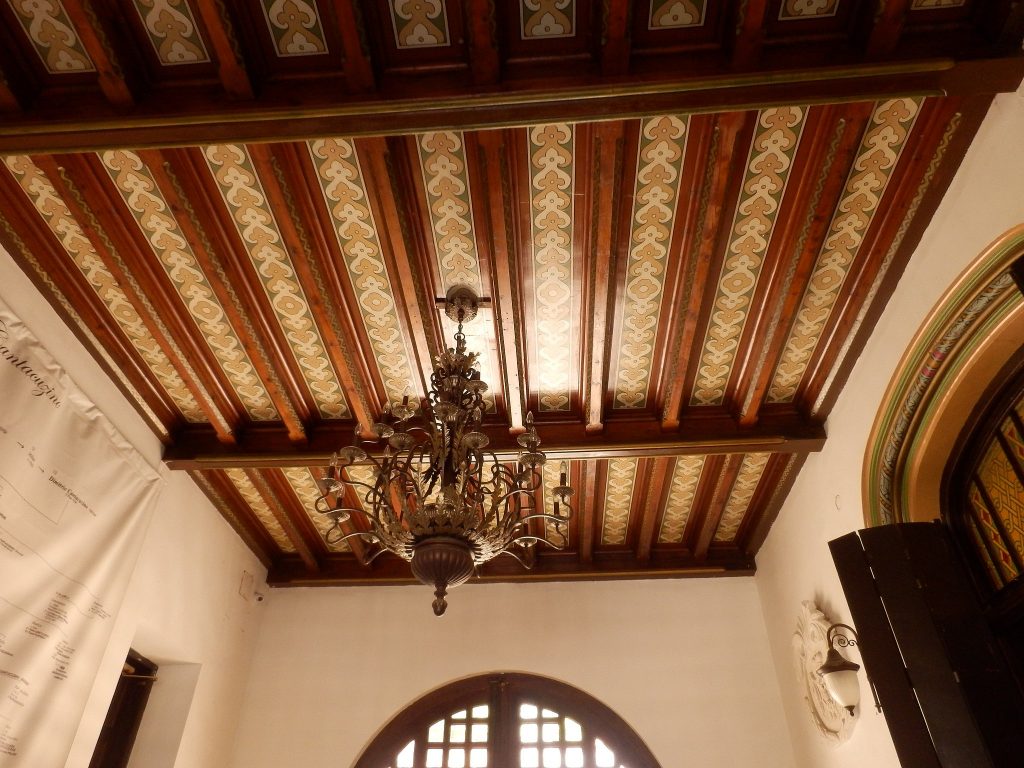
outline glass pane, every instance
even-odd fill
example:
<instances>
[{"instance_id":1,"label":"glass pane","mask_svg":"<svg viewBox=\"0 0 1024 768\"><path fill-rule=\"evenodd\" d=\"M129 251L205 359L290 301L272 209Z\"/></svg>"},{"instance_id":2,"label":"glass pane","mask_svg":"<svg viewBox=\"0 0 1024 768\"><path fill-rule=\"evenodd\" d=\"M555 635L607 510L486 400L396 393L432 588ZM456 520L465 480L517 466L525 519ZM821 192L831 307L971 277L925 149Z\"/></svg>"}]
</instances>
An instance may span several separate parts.
<instances>
[{"instance_id":1,"label":"glass pane","mask_svg":"<svg viewBox=\"0 0 1024 768\"><path fill-rule=\"evenodd\" d=\"M481 705L472 708L472 715L473 719L486 719L488 716L488 705Z\"/></svg>"},{"instance_id":2,"label":"glass pane","mask_svg":"<svg viewBox=\"0 0 1024 768\"><path fill-rule=\"evenodd\" d=\"M397 755L396 768L413 768L414 753L415 747L415 741L410 741L402 751Z\"/></svg>"},{"instance_id":3,"label":"glass pane","mask_svg":"<svg viewBox=\"0 0 1024 768\"><path fill-rule=\"evenodd\" d=\"M542 712L543 718L558 718L559 714L555 712L545 708Z\"/></svg>"},{"instance_id":4,"label":"glass pane","mask_svg":"<svg viewBox=\"0 0 1024 768\"><path fill-rule=\"evenodd\" d=\"M487 768L487 750L482 748L473 748L470 753L470 768Z\"/></svg>"},{"instance_id":5,"label":"glass pane","mask_svg":"<svg viewBox=\"0 0 1024 768\"><path fill-rule=\"evenodd\" d=\"M538 741L538 727L536 723L523 723L520 727L520 739L522 743L534 743Z\"/></svg>"},{"instance_id":6,"label":"glass pane","mask_svg":"<svg viewBox=\"0 0 1024 768\"><path fill-rule=\"evenodd\" d=\"M466 719L466 710L461 710L451 715L451 719L458 720L462 720Z\"/></svg>"},{"instance_id":7,"label":"glass pane","mask_svg":"<svg viewBox=\"0 0 1024 768\"><path fill-rule=\"evenodd\" d=\"M565 718L564 724L565 730L565 740L569 742L577 742L582 741L582 728L578 722L569 718Z\"/></svg>"},{"instance_id":8,"label":"glass pane","mask_svg":"<svg viewBox=\"0 0 1024 768\"><path fill-rule=\"evenodd\" d=\"M559 723L555 722L543 723L542 734L543 742L550 743L559 741L559 736L560 730Z\"/></svg>"},{"instance_id":9,"label":"glass pane","mask_svg":"<svg viewBox=\"0 0 1024 768\"><path fill-rule=\"evenodd\" d=\"M583 768L584 764L584 757L582 747L571 747L565 750L565 768Z\"/></svg>"},{"instance_id":10,"label":"glass pane","mask_svg":"<svg viewBox=\"0 0 1024 768\"><path fill-rule=\"evenodd\" d=\"M521 753L520 768L539 768L539 750L533 746L528 748L522 748Z\"/></svg>"},{"instance_id":11,"label":"glass pane","mask_svg":"<svg viewBox=\"0 0 1024 768\"><path fill-rule=\"evenodd\" d=\"M444 730L445 724L444 720L440 720L431 725L428 731L428 742L433 743L440 743L444 741Z\"/></svg>"},{"instance_id":12,"label":"glass pane","mask_svg":"<svg viewBox=\"0 0 1024 768\"><path fill-rule=\"evenodd\" d=\"M599 739L595 739L595 755L597 768L615 768L615 758L613 752Z\"/></svg>"},{"instance_id":13,"label":"glass pane","mask_svg":"<svg viewBox=\"0 0 1024 768\"><path fill-rule=\"evenodd\" d=\"M447 764L448 768L465 768L465 750L460 748L455 748L450 750L449 751Z\"/></svg>"},{"instance_id":14,"label":"glass pane","mask_svg":"<svg viewBox=\"0 0 1024 768\"><path fill-rule=\"evenodd\" d=\"M450 735L449 740L453 743L463 743L466 739L466 724L452 724L450 727Z\"/></svg>"},{"instance_id":15,"label":"glass pane","mask_svg":"<svg viewBox=\"0 0 1024 768\"><path fill-rule=\"evenodd\" d=\"M543 768L561 768L562 763L561 758L561 750L558 748L546 747L543 751Z\"/></svg>"},{"instance_id":16,"label":"glass pane","mask_svg":"<svg viewBox=\"0 0 1024 768\"><path fill-rule=\"evenodd\" d=\"M443 768L443 749L433 748L427 750L426 764L427 768Z\"/></svg>"},{"instance_id":17,"label":"glass pane","mask_svg":"<svg viewBox=\"0 0 1024 768\"><path fill-rule=\"evenodd\" d=\"M536 719L538 710L536 706L531 704L522 704L520 707L520 717L523 719Z\"/></svg>"},{"instance_id":18,"label":"glass pane","mask_svg":"<svg viewBox=\"0 0 1024 768\"><path fill-rule=\"evenodd\" d=\"M488 734L488 725L485 723L473 723L471 730L471 741L477 743L486 742Z\"/></svg>"}]
</instances>

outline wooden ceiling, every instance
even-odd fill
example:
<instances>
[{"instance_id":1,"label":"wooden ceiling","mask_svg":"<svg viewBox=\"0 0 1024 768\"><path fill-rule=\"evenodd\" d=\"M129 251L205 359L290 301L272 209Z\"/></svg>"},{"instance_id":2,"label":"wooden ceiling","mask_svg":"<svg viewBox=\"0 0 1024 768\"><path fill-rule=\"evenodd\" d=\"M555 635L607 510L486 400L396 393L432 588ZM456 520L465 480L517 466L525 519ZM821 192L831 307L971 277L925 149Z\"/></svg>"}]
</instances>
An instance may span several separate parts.
<instances>
[{"instance_id":1,"label":"wooden ceiling","mask_svg":"<svg viewBox=\"0 0 1024 768\"><path fill-rule=\"evenodd\" d=\"M827 414L996 92L1015 89L1022 75L1020 10L1008 2L802 0L582 2L575 0L267 0L223 4L180 0L0 0L0 240L161 436L170 467L187 471L265 564L272 584L392 583L411 579L406 563L385 556L365 566L366 546L329 547L312 509L319 466L409 388L423 395L434 355L451 337L436 301L453 285L467 282L490 301L468 332L493 395L487 422L493 448L511 455L528 409L534 412L549 457L568 459L579 505L566 552L538 552L532 571L504 558L482 568L484 579L614 577L747 572L807 454L823 447Z\"/></svg>"}]
</instances>

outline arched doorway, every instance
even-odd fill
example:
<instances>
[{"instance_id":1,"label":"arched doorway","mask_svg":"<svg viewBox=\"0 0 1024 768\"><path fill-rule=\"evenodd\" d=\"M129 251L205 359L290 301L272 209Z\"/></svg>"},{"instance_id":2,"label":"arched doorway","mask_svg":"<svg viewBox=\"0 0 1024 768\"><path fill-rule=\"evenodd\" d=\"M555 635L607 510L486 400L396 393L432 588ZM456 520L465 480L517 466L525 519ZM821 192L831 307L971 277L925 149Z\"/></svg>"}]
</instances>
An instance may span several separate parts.
<instances>
[{"instance_id":1,"label":"arched doorway","mask_svg":"<svg viewBox=\"0 0 1024 768\"><path fill-rule=\"evenodd\" d=\"M608 706L581 690L549 678L519 673L487 674L454 682L423 696L393 717L358 758L354 768L660 768L655 758L636 732Z\"/></svg>"}]
</instances>

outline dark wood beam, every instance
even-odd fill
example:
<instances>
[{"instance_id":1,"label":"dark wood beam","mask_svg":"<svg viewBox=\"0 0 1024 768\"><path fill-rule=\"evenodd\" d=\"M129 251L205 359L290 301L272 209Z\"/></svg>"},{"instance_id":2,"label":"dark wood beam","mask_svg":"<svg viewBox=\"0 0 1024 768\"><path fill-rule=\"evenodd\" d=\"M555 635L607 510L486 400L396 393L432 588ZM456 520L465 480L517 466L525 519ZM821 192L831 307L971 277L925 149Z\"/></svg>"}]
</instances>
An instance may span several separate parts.
<instances>
[{"instance_id":1,"label":"dark wood beam","mask_svg":"<svg viewBox=\"0 0 1024 768\"><path fill-rule=\"evenodd\" d=\"M234 444L236 437L235 424L229 421L169 332L162 320L154 311L148 297L130 273L117 251L113 247L106 231L102 229L93 209L60 165L51 157L37 157L36 164L44 172L99 257L139 316L141 320L212 426L213 432L219 441L225 444Z\"/></svg>"},{"instance_id":2,"label":"dark wood beam","mask_svg":"<svg viewBox=\"0 0 1024 768\"><path fill-rule=\"evenodd\" d=\"M527 571L512 558L500 557L481 566L474 577L474 583L567 581L636 578L659 578L748 576L756 572L753 559L734 548L717 548L701 562L684 552L654 552L647 563L640 563L633 552L620 551L595 553L592 563L579 563L574 553L538 551L535 566ZM309 573L298 556L278 558L268 573L268 584L274 587L332 586L375 586L416 584L407 563L392 555L383 555L366 569L351 555L334 555L327 559L318 573ZM430 588L424 587L425 609L429 609Z\"/></svg>"},{"instance_id":3,"label":"dark wood beam","mask_svg":"<svg viewBox=\"0 0 1024 768\"><path fill-rule=\"evenodd\" d=\"M911 0L887 0L887 2L879 3L871 20L865 47L867 59L878 59L891 54L896 49L901 37L904 24L911 5Z\"/></svg>"},{"instance_id":4,"label":"dark wood beam","mask_svg":"<svg viewBox=\"0 0 1024 768\"><path fill-rule=\"evenodd\" d=\"M199 2L196 6L207 32L210 43L218 63L218 75L225 93L234 100L252 100L255 94L255 90L246 66L241 49L225 5L217 2Z\"/></svg>"},{"instance_id":5,"label":"dark wood beam","mask_svg":"<svg viewBox=\"0 0 1024 768\"><path fill-rule=\"evenodd\" d=\"M697 561L707 559L711 543L717 530L743 461L743 454L731 454L726 456L717 477L714 481L713 491L704 508L693 547L694 557Z\"/></svg>"},{"instance_id":6,"label":"dark wood beam","mask_svg":"<svg viewBox=\"0 0 1024 768\"><path fill-rule=\"evenodd\" d=\"M604 478L598 476L603 474L599 470L603 463L590 459L581 461L582 471L581 495L579 501L579 543L580 563L589 564L593 562L595 534L595 520L602 518L603 495L600 490L603 486Z\"/></svg>"},{"instance_id":7,"label":"dark wood beam","mask_svg":"<svg viewBox=\"0 0 1024 768\"><path fill-rule=\"evenodd\" d=\"M319 559L311 547L310 542L296 523L294 517L297 512L301 512L289 496L279 496L271 482L274 473L251 470L246 470L247 476L283 530L309 572L315 573L320 570ZM287 504L285 500L292 501Z\"/></svg>"},{"instance_id":8,"label":"dark wood beam","mask_svg":"<svg viewBox=\"0 0 1024 768\"><path fill-rule=\"evenodd\" d=\"M0 112L7 113L18 113L22 112L23 107L21 102L11 87L3 72L0 70Z\"/></svg>"},{"instance_id":9,"label":"dark wood beam","mask_svg":"<svg viewBox=\"0 0 1024 768\"><path fill-rule=\"evenodd\" d=\"M518 291L520 285L516 245L518 238L515 229L515 217L507 213L514 209L515 201L506 197L514 197L506 181L512 177L512 171L507 151L507 136L502 132L490 132L479 135L481 154L480 162L476 165L482 188L485 192L488 230L490 234L491 270L496 328L500 329L498 348L509 420L512 430L521 431L525 422L526 400L523 377L525 355L524 342L517 329L522 328L522 309Z\"/></svg>"},{"instance_id":10,"label":"dark wood beam","mask_svg":"<svg viewBox=\"0 0 1024 768\"><path fill-rule=\"evenodd\" d=\"M795 415L779 420L762 419L755 427L739 431L731 421L710 423L687 428L682 432L665 432L657 419L609 422L602 434L588 433L583 423L539 425L538 430L548 460L627 457L632 456L670 456L761 452L792 453L815 452L823 447L825 439L824 427ZM325 466L336 450L352 442L352 422L324 422L310 429L308 445L295 446L280 427L253 425L240 435L238 447L219 446L209 427L194 425L179 430L165 452L165 462L173 469L232 467ZM505 424L488 424L483 429L490 439L489 449L502 458L514 459L521 448Z\"/></svg>"},{"instance_id":11,"label":"dark wood beam","mask_svg":"<svg viewBox=\"0 0 1024 768\"><path fill-rule=\"evenodd\" d=\"M732 67L737 70L745 70L753 68L760 58L765 31L764 27L768 4L767 0L749 0L749 2L737 3L734 7L738 9L732 53Z\"/></svg>"},{"instance_id":12,"label":"dark wood beam","mask_svg":"<svg viewBox=\"0 0 1024 768\"><path fill-rule=\"evenodd\" d=\"M136 100L129 85L128 78L136 65L121 61L111 46L101 17L92 6L91 0L63 0L63 6L80 37L82 45L95 66L100 87L104 95L113 106L120 108L128 108L133 106Z\"/></svg>"},{"instance_id":13,"label":"dark wood beam","mask_svg":"<svg viewBox=\"0 0 1024 768\"><path fill-rule=\"evenodd\" d=\"M354 0L333 0L333 6L337 17L338 31L342 41L344 58L343 67L347 85L352 93L369 93L375 89L375 78L369 54L364 48L362 38L360 34L361 22Z\"/></svg>"},{"instance_id":14,"label":"dark wood beam","mask_svg":"<svg viewBox=\"0 0 1024 768\"><path fill-rule=\"evenodd\" d=\"M290 84L253 101L216 101L200 93L153 94L129 116L102 109L76 112L75 119L55 119L55 114L32 114L0 123L0 153L47 152L123 147L177 146L232 141L266 141L340 135L390 135L428 130L482 128L532 124L553 120L587 121L665 113L689 113L753 108L766 105L861 101L906 95L954 95L1015 91L1024 72L1024 57L957 62L949 59L758 73L715 75L704 78L666 79L664 73L640 76L610 85L596 77L544 79L544 87L526 83L467 94L454 86L431 93L377 93L374 98L340 98L325 104L320 84ZM201 3L204 17L215 12L215 4Z\"/></svg>"},{"instance_id":15,"label":"dark wood beam","mask_svg":"<svg viewBox=\"0 0 1024 768\"><path fill-rule=\"evenodd\" d=\"M172 211L181 212L175 217L202 270L210 279L210 286L224 310L226 316L250 359L285 427L291 440L302 444L306 439L305 429L297 410L297 403L291 399L272 364L265 342L260 339L250 317L244 314L241 302L232 281L212 252L212 247L191 203L182 193L182 188L170 165L160 152L143 150L140 154Z\"/></svg>"},{"instance_id":16,"label":"dark wood beam","mask_svg":"<svg viewBox=\"0 0 1024 768\"><path fill-rule=\"evenodd\" d=\"M612 310L612 278L616 273L616 246L619 227L618 207L622 199L620 181L624 158L624 123L616 121L597 124L594 129L593 160L595 171L589 196L593 202L588 212L590 219L586 234L595 233L595 243L586 242L584 250L592 267L589 273L584 274L584 304L586 308L586 323L583 327L590 333L584 341L582 359L584 408L588 431L600 432L603 428Z\"/></svg>"},{"instance_id":17,"label":"dark wood beam","mask_svg":"<svg viewBox=\"0 0 1024 768\"><path fill-rule=\"evenodd\" d=\"M651 460L650 479L643 491L643 497L639 508L641 518L636 547L637 559L641 562L649 562L651 555L651 551L658 532L658 527L670 489L674 460L670 457L658 457Z\"/></svg>"},{"instance_id":18,"label":"dark wood beam","mask_svg":"<svg viewBox=\"0 0 1024 768\"><path fill-rule=\"evenodd\" d=\"M474 85L493 85L499 81L501 73L501 66L498 41L496 35L495 3L491 0L466 0L466 18L468 29L469 62L471 79Z\"/></svg>"},{"instance_id":19,"label":"dark wood beam","mask_svg":"<svg viewBox=\"0 0 1024 768\"><path fill-rule=\"evenodd\" d=\"M602 73L606 75L621 75L629 70L630 48L629 28L632 14L630 0L610 0L604 3L604 14L600 57Z\"/></svg>"}]
</instances>

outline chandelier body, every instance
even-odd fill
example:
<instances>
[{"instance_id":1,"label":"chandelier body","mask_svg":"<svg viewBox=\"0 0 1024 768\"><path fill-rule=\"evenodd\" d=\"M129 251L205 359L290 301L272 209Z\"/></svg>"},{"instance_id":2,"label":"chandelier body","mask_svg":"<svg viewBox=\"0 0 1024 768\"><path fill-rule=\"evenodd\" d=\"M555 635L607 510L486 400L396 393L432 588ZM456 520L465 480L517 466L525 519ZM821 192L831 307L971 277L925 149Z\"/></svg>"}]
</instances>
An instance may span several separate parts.
<instances>
[{"instance_id":1,"label":"chandelier body","mask_svg":"<svg viewBox=\"0 0 1024 768\"><path fill-rule=\"evenodd\" d=\"M542 485L542 469L546 460L530 413L525 432L516 438L521 448L517 461L505 463L487 448L490 439L482 430L487 385L480 377L476 352L467 352L463 324L476 316L480 301L469 288L457 286L448 291L444 311L458 325L454 347L446 349L437 357L426 399L417 405L408 396L385 412L368 435L356 428L354 443L336 453L322 480L315 510L332 520L325 539L332 545L356 536L378 547L368 560L388 551L411 563L413 575L422 583L435 587L434 613L440 616L446 611L446 590L467 581L478 566L505 553L526 564L521 555L540 541L558 549L564 548L567 524L573 514L565 462L562 467L551 513L537 510L535 500ZM365 515L370 530L346 533L343 526L354 513ZM373 476L370 482L358 479L362 473L350 471L356 465L365 465ZM363 498L363 509L354 506L353 496ZM547 523L551 523L556 539L547 536Z\"/></svg>"}]
</instances>

